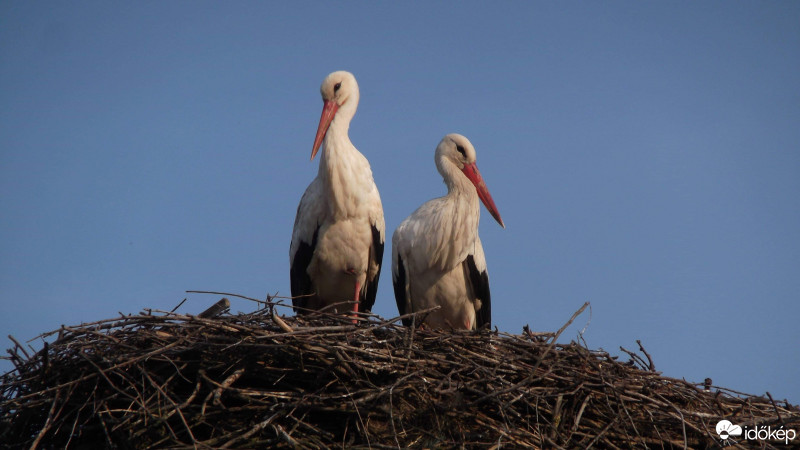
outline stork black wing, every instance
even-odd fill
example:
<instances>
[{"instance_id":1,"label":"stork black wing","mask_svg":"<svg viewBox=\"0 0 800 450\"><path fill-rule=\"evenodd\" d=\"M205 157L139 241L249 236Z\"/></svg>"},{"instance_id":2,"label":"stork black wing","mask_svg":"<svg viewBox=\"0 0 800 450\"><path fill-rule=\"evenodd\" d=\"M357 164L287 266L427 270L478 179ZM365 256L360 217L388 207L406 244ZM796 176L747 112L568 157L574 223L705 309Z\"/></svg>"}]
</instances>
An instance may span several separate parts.
<instances>
[{"instance_id":1,"label":"stork black wing","mask_svg":"<svg viewBox=\"0 0 800 450\"><path fill-rule=\"evenodd\" d=\"M399 314L404 315L409 313L412 311L406 311L406 305L407 301L406 296L406 273L403 260L398 251L397 261L398 271L397 275L393 280L394 292ZM404 326L411 326L412 322L411 318L403 318L402 321Z\"/></svg>"},{"instance_id":2,"label":"stork black wing","mask_svg":"<svg viewBox=\"0 0 800 450\"><path fill-rule=\"evenodd\" d=\"M297 250L292 260L292 264L290 270L290 279L293 307L306 308L309 297L302 297L315 293L315 288L307 271L316 247L319 228L318 226L314 232L312 240L310 244L301 240ZM300 314L303 310L295 310Z\"/></svg>"},{"instance_id":3,"label":"stork black wing","mask_svg":"<svg viewBox=\"0 0 800 450\"><path fill-rule=\"evenodd\" d=\"M371 309L374 305L376 298L377 290L380 274L384 249L384 242L381 238L380 232L374 225L371 227L372 235L372 244L370 250L370 261L367 267L371 266L372 258L377 261L378 269L375 275L372 279L367 278L365 285L365 294L361 301L360 310L366 312L371 312Z\"/></svg>"},{"instance_id":4,"label":"stork black wing","mask_svg":"<svg viewBox=\"0 0 800 450\"><path fill-rule=\"evenodd\" d=\"M468 282L471 283L472 289L477 298L481 300L481 307L476 312L476 325L479 330L485 326L491 327L491 300L488 277L488 272L485 270L481 272L477 269L473 255L469 255L464 262L468 276Z\"/></svg>"}]
</instances>

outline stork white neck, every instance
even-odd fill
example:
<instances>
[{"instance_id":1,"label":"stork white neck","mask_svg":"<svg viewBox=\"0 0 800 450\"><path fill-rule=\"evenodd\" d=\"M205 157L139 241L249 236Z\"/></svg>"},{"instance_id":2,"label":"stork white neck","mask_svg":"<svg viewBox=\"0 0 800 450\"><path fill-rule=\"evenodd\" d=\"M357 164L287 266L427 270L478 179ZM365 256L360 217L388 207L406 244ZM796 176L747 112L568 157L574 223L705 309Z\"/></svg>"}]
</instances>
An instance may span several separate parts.
<instances>
[{"instance_id":1,"label":"stork white neck","mask_svg":"<svg viewBox=\"0 0 800 450\"><path fill-rule=\"evenodd\" d=\"M436 159L437 169L442 176L444 182L448 189L448 197L458 197L465 196L471 207L474 207L475 211L479 211L479 204L480 200L473 184L464 174L460 168L452 161L443 155L439 155Z\"/></svg>"},{"instance_id":2,"label":"stork white neck","mask_svg":"<svg viewBox=\"0 0 800 450\"><path fill-rule=\"evenodd\" d=\"M357 109L359 95L357 89L350 93L347 99L339 108L328 129L323 142L323 149L320 159L318 175L328 193L328 206L331 216L339 220L359 214L360 207L375 190L371 169L367 159L355 148L350 139L348 133L350 123Z\"/></svg>"},{"instance_id":3,"label":"stork white neck","mask_svg":"<svg viewBox=\"0 0 800 450\"><path fill-rule=\"evenodd\" d=\"M358 91L355 92L349 96L346 102L339 107L325 135L323 142L324 151L321 156L321 161L319 169L319 173L321 174L328 169L328 162L341 157L347 158L349 153L360 153L353 145L348 135L350 123L355 114L358 105L359 97Z\"/></svg>"},{"instance_id":4,"label":"stork white neck","mask_svg":"<svg viewBox=\"0 0 800 450\"><path fill-rule=\"evenodd\" d=\"M440 198L441 204L436 208L443 213L440 220L436 220L439 231L444 239L440 239L437 251L433 253L439 257L436 265L445 270L449 270L464 259L465 252L471 251L478 234L478 230L480 215L480 200L473 185L456 164L444 155L437 155L436 164L439 171L448 190L448 194Z\"/></svg>"}]
</instances>

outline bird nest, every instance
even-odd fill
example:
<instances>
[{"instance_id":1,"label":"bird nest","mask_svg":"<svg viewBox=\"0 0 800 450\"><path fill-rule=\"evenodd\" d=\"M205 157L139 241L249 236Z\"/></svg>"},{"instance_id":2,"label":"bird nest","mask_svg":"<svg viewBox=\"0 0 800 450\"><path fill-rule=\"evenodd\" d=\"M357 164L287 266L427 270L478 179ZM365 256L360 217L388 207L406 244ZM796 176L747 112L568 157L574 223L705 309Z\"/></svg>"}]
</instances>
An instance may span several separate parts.
<instances>
[{"instance_id":1,"label":"bird nest","mask_svg":"<svg viewBox=\"0 0 800 450\"><path fill-rule=\"evenodd\" d=\"M68 327L43 335L53 341L37 352L17 343L9 352L16 368L3 376L0 397L0 441L13 448L147 448L151 447L240 448L296 447L401 448L410 447L531 448L705 448L724 444L745 445L741 435L722 442L714 426L723 418L745 428L800 429L800 409L784 401L746 395L726 389L665 377L656 372L649 354L640 346L638 353L622 349L630 358L627 362L576 343L558 344L556 339L577 314L557 333L534 333L526 328L520 336L487 330L469 332L416 329L399 326L399 318L388 320L363 314L355 325L350 318L324 314L282 318L276 312L282 305L267 301L264 308L249 314L219 314L225 300L200 316L154 311ZM760 440L761 447L783 445L783 441Z\"/></svg>"}]
</instances>

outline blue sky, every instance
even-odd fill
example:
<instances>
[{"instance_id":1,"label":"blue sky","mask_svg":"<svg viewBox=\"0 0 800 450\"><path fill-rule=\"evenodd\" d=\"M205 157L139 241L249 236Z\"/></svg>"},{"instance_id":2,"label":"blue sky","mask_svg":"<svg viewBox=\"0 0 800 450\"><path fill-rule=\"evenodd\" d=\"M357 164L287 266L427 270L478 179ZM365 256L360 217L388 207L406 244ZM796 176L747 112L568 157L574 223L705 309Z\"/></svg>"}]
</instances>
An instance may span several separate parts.
<instances>
[{"instance_id":1,"label":"blue sky","mask_svg":"<svg viewBox=\"0 0 800 450\"><path fill-rule=\"evenodd\" d=\"M575 339L582 328L588 345L620 355L619 346L634 349L639 338L664 374L698 383L710 376L718 386L800 402L800 75L800 2L422 2L0 2L0 331L24 341L65 324L88 322L149 308L170 310L186 296L185 290L215 290L262 298L269 294L289 294L288 251L296 205L318 166L308 160L322 105L318 86L329 71L350 70L359 80L362 100L349 132L353 142L369 160L384 203L387 235L421 203L446 192L432 160L435 146L446 133L464 133L476 147L479 166L508 228L502 230L483 209L481 231L491 277L493 322L501 330L518 334L526 323L536 331L556 330L587 300L593 311L580 317L561 339ZM396 315L387 257L374 311L384 316ZM195 314L217 300L216 296L190 295L181 310ZM254 304L234 300L233 311L253 311Z\"/></svg>"}]
</instances>

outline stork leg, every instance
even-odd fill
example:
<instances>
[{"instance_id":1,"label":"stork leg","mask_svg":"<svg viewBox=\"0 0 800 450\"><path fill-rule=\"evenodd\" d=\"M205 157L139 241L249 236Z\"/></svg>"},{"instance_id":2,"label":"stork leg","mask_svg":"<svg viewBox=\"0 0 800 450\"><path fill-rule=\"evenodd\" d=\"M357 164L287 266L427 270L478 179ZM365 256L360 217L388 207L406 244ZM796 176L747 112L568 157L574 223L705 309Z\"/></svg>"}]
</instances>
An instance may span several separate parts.
<instances>
[{"instance_id":1,"label":"stork leg","mask_svg":"<svg viewBox=\"0 0 800 450\"><path fill-rule=\"evenodd\" d=\"M360 288L360 284L357 279L355 285L354 303L354 307L353 311L354 313L358 313L359 309L359 304L360 300L359 296ZM353 323L356 324L358 319L354 318L358 315L357 314L354 315Z\"/></svg>"}]
</instances>

